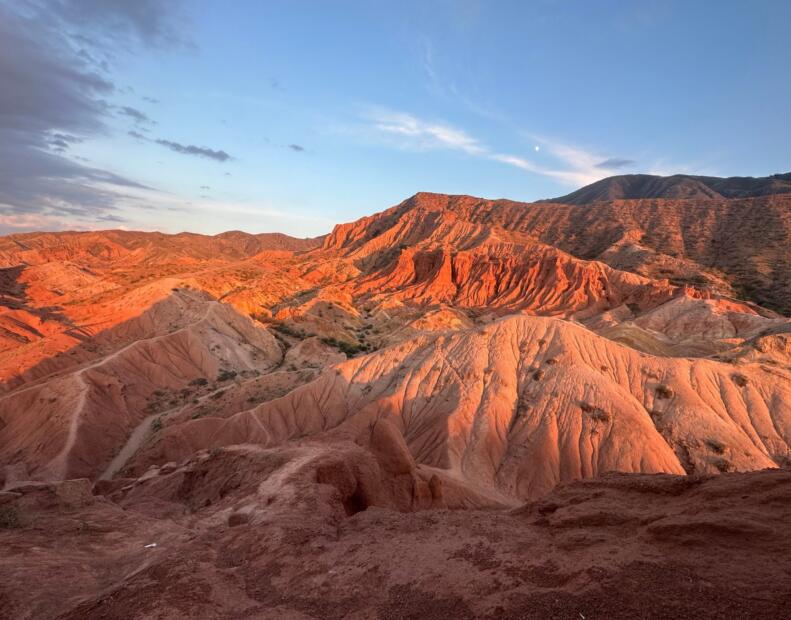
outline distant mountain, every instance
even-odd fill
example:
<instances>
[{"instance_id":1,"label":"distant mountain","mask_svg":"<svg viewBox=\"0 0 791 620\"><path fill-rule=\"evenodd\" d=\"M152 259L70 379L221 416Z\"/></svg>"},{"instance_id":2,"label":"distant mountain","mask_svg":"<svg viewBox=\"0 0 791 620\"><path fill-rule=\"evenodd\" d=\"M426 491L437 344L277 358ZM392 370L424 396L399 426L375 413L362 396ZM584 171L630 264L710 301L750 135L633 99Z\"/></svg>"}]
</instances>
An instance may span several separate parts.
<instances>
[{"instance_id":1,"label":"distant mountain","mask_svg":"<svg viewBox=\"0 0 791 620\"><path fill-rule=\"evenodd\" d=\"M791 172L763 177L718 177L683 175L662 176L643 174L620 175L606 178L586 186L567 195L541 202L551 202L578 205L611 200L656 198L671 199L698 199L745 198L787 193L791 193Z\"/></svg>"},{"instance_id":2,"label":"distant mountain","mask_svg":"<svg viewBox=\"0 0 791 620\"><path fill-rule=\"evenodd\" d=\"M300 239L280 233L266 233L252 234L239 231L229 231L213 236L184 232L177 234L115 230L83 232L38 232L18 234L0 237L0 269L21 264L40 264L52 261L77 261L86 265L99 266L125 260L124 264L127 269L132 265L213 260L242 260L264 251L306 251L319 246L324 237Z\"/></svg>"}]
</instances>

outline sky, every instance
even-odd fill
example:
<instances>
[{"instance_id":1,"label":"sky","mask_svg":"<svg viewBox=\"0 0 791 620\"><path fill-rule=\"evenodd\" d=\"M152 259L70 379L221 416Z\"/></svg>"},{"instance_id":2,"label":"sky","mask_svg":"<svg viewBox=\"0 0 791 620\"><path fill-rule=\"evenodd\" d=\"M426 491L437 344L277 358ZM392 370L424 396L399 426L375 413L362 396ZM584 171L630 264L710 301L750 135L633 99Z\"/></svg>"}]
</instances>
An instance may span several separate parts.
<instances>
[{"instance_id":1,"label":"sky","mask_svg":"<svg viewBox=\"0 0 791 620\"><path fill-rule=\"evenodd\" d=\"M791 1L609 1L393 1L125 0L0 0L0 234L40 230L135 229L214 234L227 230L278 231L301 237L325 234L334 225L380 211L422 190L528 201L562 195L606 176L630 173L762 176L791 170L791 36Z\"/></svg>"}]
</instances>

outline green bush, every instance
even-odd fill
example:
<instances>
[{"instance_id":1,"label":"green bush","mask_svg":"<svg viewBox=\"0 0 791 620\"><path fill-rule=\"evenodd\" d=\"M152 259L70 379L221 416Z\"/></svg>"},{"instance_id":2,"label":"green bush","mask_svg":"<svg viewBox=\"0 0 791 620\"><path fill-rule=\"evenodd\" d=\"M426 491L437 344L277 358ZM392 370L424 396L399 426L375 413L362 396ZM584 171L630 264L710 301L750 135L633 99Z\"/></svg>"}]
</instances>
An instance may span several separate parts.
<instances>
[{"instance_id":1,"label":"green bush","mask_svg":"<svg viewBox=\"0 0 791 620\"><path fill-rule=\"evenodd\" d=\"M333 337L328 337L320 339L323 343L338 349L348 356L349 358L359 353L373 350L373 346L366 344L357 344L339 340Z\"/></svg>"}]
</instances>

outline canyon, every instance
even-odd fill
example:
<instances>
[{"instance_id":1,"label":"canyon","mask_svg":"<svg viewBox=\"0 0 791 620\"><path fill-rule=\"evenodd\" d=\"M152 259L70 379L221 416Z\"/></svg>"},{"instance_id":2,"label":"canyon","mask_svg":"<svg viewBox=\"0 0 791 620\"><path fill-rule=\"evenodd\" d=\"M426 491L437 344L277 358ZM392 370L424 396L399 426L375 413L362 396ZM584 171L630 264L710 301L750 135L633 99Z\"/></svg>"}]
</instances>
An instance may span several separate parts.
<instances>
[{"instance_id":1,"label":"canyon","mask_svg":"<svg viewBox=\"0 0 791 620\"><path fill-rule=\"evenodd\" d=\"M0 542L0 584L27 581L36 588L0 588L0 604L13 618L212 618L679 617L780 616L789 597L791 485L791 174L756 179L634 175L606 179L561 198L533 203L425 193L311 239L233 231L214 236L119 231L30 233L0 237Z\"/></svg>"}]
</instances>

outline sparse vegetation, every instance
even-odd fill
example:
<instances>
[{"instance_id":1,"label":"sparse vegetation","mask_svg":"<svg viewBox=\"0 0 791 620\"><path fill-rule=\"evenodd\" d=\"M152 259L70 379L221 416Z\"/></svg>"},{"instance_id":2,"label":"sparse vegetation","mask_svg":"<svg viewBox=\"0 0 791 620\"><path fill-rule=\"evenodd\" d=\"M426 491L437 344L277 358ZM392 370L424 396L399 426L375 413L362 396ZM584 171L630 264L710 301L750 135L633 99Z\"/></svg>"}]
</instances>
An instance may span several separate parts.
<instances>
[{"instance_id":1,"label":"sparse vegetation","mask_svg":"<svg viewBox=\"0 0 791 620\"><path fill-rule=\"evenodd\" d=\"M347 341L339 340L333 337L320 338L322 342L327 345L338 349L348 356L349 358L359 353L369 352L375 349L371 344L363 343L356 344Z\"/></svg>"},{"instance_id":2,"label":"sparse vegetation","mask_svg":"<svg viewBox=\"0 0 791 620\"><path fill-rule=\"evenodd\" d=\"M189 382L189 385L194 386L204 386L208 385L208 381L207 379L203 377L199 377Z\"/></svg>"},{"instance_id":3,"label":"sparse vegetation","mask_svg":"<svg viewBox=\"0 0 791 620\"><path fill-rule=\"evenodd\" d=\"M18 509L14 506L0 506L0 529L14 529L22 527L21 520Z\"/></svg>"},{"instance_id":4,"label":"sparse vegetation","mask_svg":"<svg viewBox=\"0 0 791 620\"><path fill-rule=\"evenodd\" d=\"M724 453L725 449L725 445L719 441L715 439L710 438L705 440L705 444L710 450L716 454L720 455Z\"/></svg>"},{"instance_id":5,"label":"sparse vegetation","mask_svg":"<svg viewBox=\"0 0 791 620\"><path fill-rule=\"evenodd\" d=\"M713 461L713 465L722 473L733 471L733 466L731 462L724 458L718 458Z\"/></svg>"},{"instance_id":6,"label":"sparse vegetation","mask_svg":"<svg viewBox=\"0 0 791 620\"><path fill-rule=\"evenodd\" d=\"M301 329L297 329L285 323L273 323L272 328L285 335L294 338L302 340L309 337L313 336L315 334L310 334Z\"/></svg>"},{"instance_id":7,"label":"sparse vegetation","mask_svg":"<svg viewBox=\"0 0 791 620\"><path fill-rule=\"evenodd\" d=\"M610 420L610 414L605 411L601 408L590 404L584 401L580 403L580 407L582 411L590 416L593 420L602 422L606 422Z\"/></svg>"},{"instance_id":8,"label":"sparse vegetation","mask_svg":"<svg viewBox=\"0 0 791 620\"><path fill-rule=\"evenodd\" d=\"M152 432L156 432L160 431L163 425L162 422L161 418L158 417L153 420L151 424L151 428Z\"/></svg>"},{"instance_id":9,"label":"sparse vegetation","mask_svg":"<svg viewBox=\"0 0 791 620\"><path fill-rule=\"evenodd\" d=\"M655 392L656 397L660 399L668 399L673 398L674 394L673 390L669 387L665 385L660 385L656 387Z\"/></svg>"},{"instance_id":10,"label":"sparse vegetation","mask_svg":"<svg viewBox=\"0 0 791 620\"><path fill-rule=\"evenodd\" d=\"M232 380L237 376L237 372L232 370L224 369L220 371L216 380L219 382L223 382L227 381Z\"/></svg>"},{"instance_id":11,"label":"sparse vegetation","mask_svg":"<svg viewBox=\"0 0 791 620\"><path fill-rule=\"evenodd\" d=\"M732 379L735 384L740 387L744 387L748 385L749 381L747 377L741 374L732 374Z\"/></svg>"}]
</instances>

